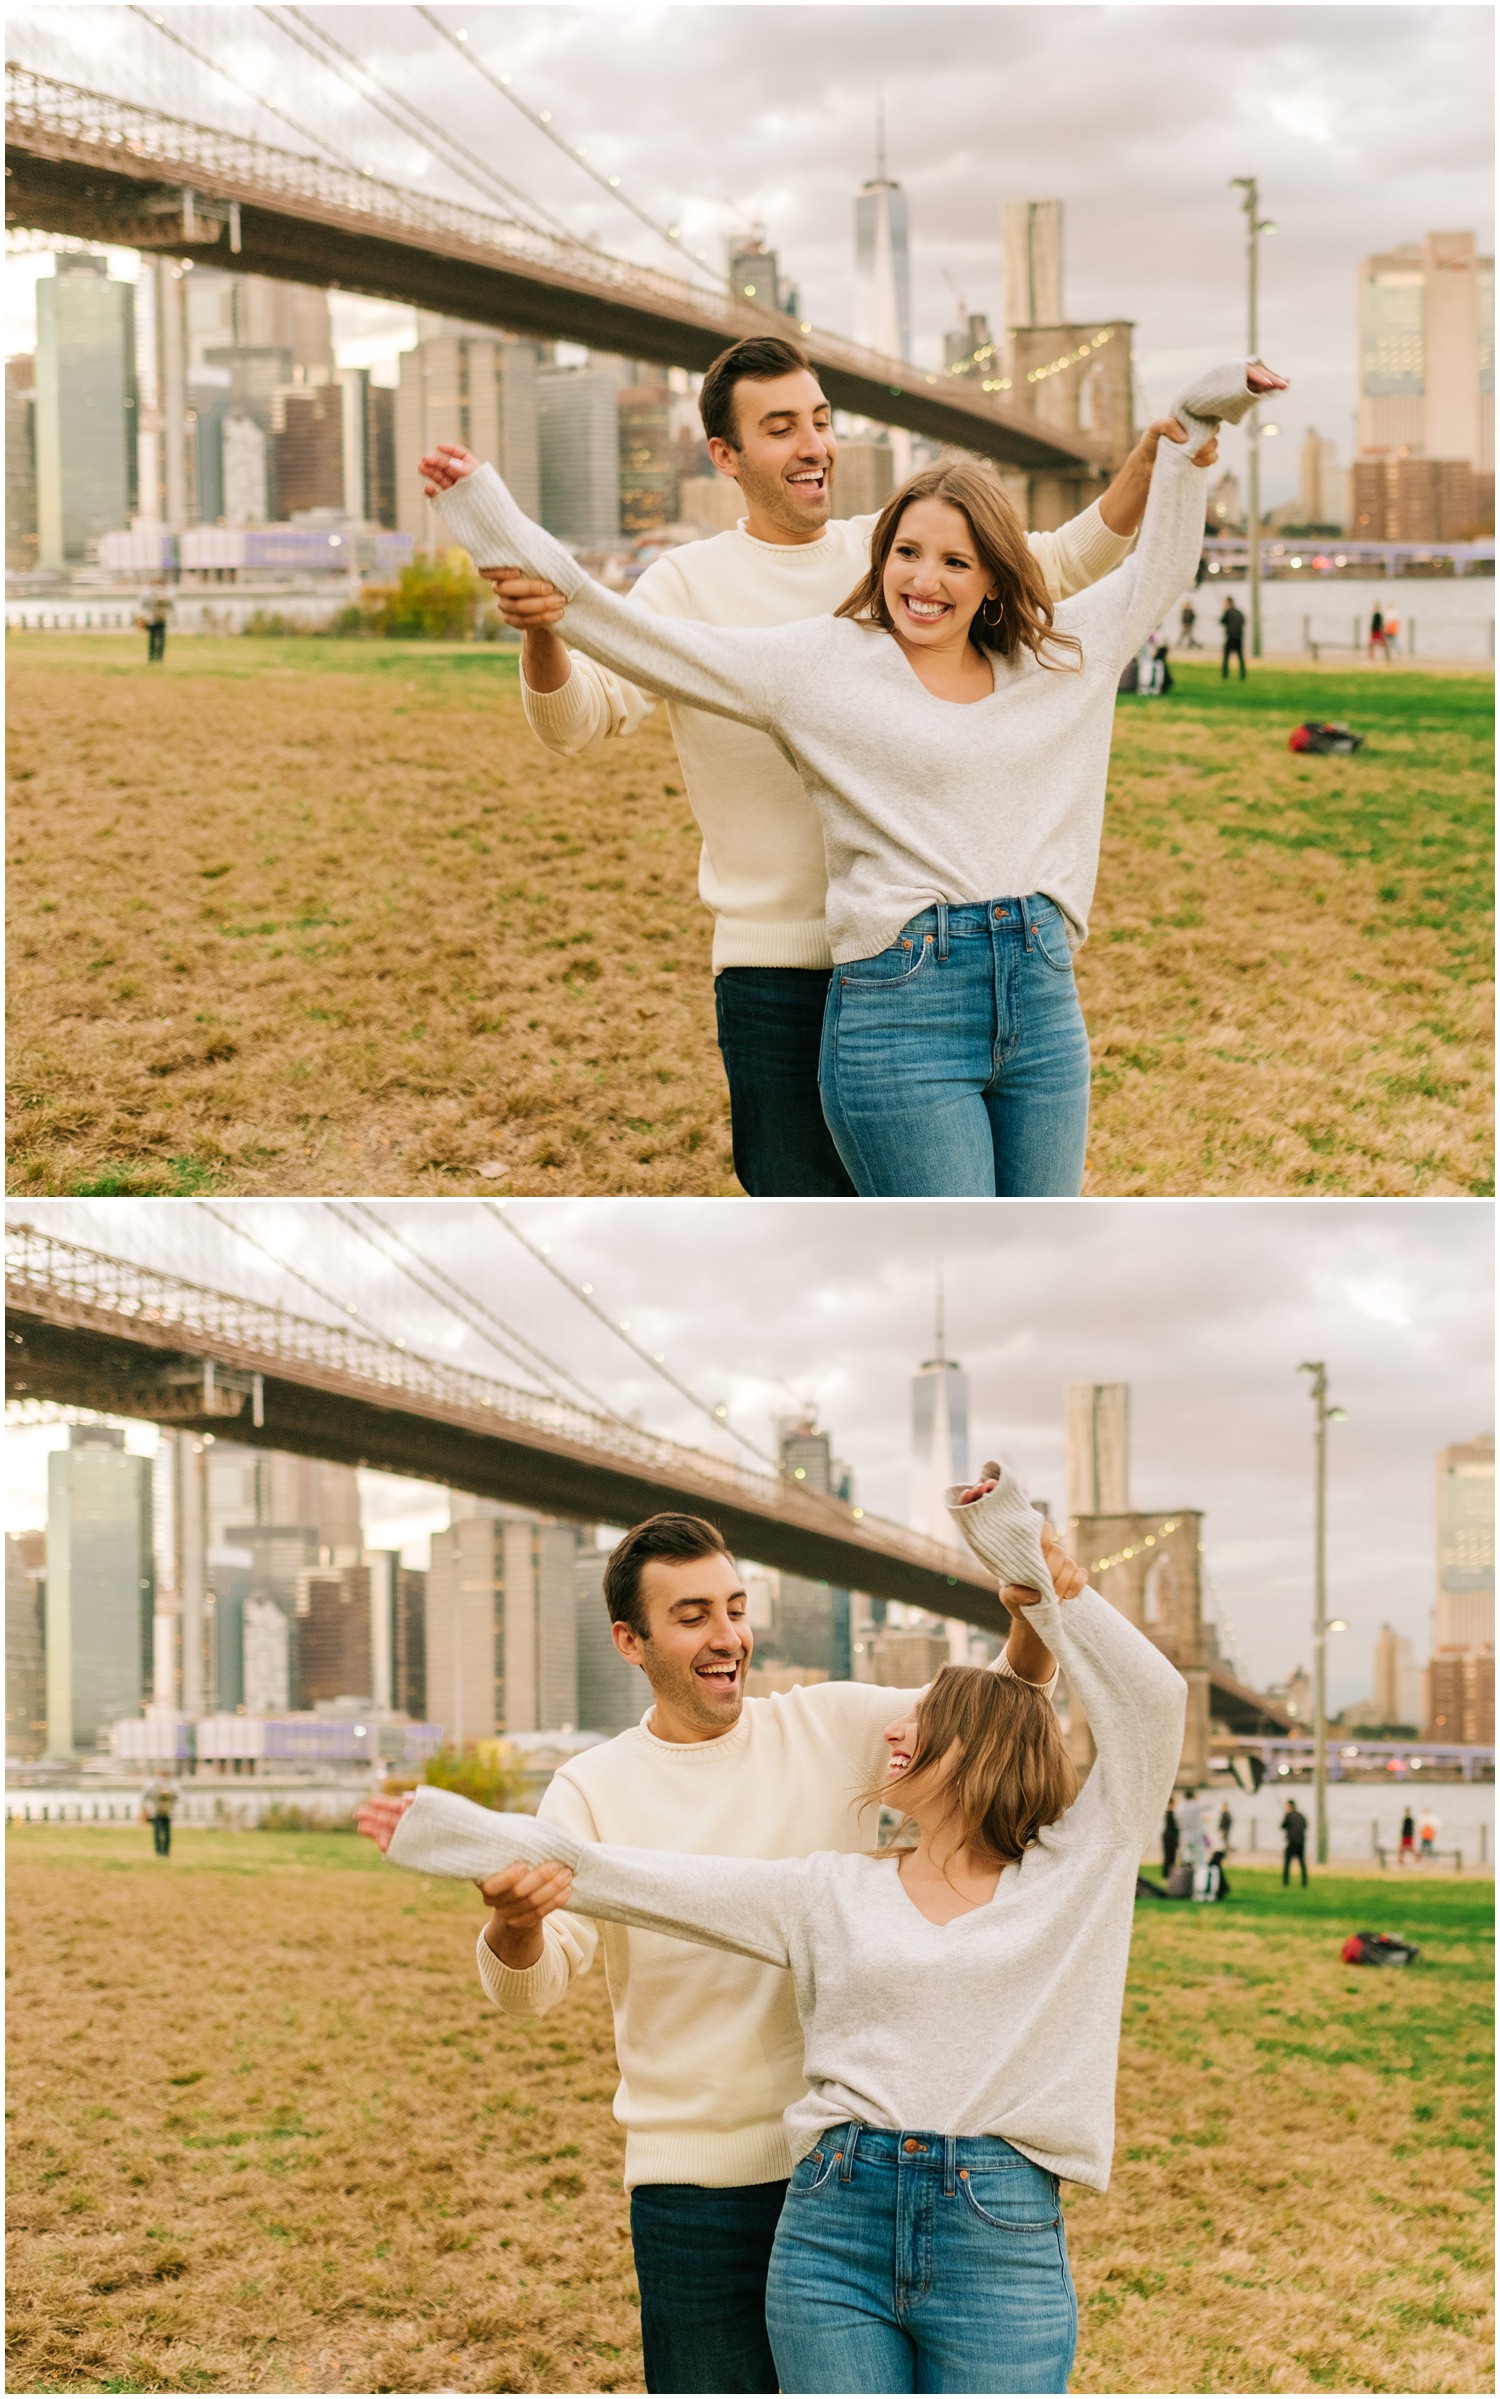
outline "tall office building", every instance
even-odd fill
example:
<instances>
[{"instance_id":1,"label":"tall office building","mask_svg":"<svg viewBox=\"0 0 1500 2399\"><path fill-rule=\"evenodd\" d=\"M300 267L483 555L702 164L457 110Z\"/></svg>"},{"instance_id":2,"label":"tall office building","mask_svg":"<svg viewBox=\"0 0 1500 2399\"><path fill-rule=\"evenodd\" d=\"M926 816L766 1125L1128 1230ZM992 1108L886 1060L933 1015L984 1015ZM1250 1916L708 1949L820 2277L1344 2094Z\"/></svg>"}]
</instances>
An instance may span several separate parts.
<instances>
[{"instance_id":1,"label":"tall office building","mask_svg":"<svg viewBox=\"0 0 1500 2399\"><path fill-rule=\"evenodd\" d=\"M276 517L281 522L312 509L342 512L345 506L345 394L338 382L284 386L271 397L271 428Z\"/></svg>"},{"instance_id":2,"label":"tall office building","mask_svg":"<svg viewBox=\"0 0 1500 2399\"><path fill-rule=\"evenodd\" d=\"M823 1669L831 1680L852 1680L851 1594L847 1589L782 1571L773 1604L773 1636L782 1661L789 1665ZM781 1474L807 1490L847 1501L852 1498L852 1476L849 1468L833 1458L830 1434L818 1428L811 1417L801 1413L783 1418L777 1428Z\"/></svg>"},{"instance_id":3,"label":"tall office building","mask_svg":"<svg viewBox=\"0 0 1500 2399\"><path fill-rule=\"evenodd\" d=\"M427 1572L402 1565L396 1570L393 1648L393 1704L396 1710L417 1721L425 1721L427 1708L426 1615Z\"/></svg>"},{"instance_id":4,"label":"tall office building","mask_svg":"<svg viewBox=\"0 0 1500 2399\"><path fill-rule=\"evenodd\" d=\"M1493 1652L1495 1641L1494 1528L1494 1435L1483 1435L1440 1451L1436 1461L1437 1578L1433 1654Z\"/></svg>"},{"instance_id":5,"label":"tall office building","mask_svg":"<svg viewBox=\"0 0 1500 2399\"><path fill-rule=\"evenodd\" d=\"M136 431L137 395L133 285L111 279L105 259L82 254L58 255L53 276L37 283L35 439L39 565L58 570L80 565L103 534L124 525L135 511L138 470Z\"/></svg>"},{"instance_id":6,"label":"tall office building","mask_svg":"<svg viewBox=\"0 0 1500 2399\"><path fill-rule=\"evenodd\" d=\"M6 570L12 574L34 571L38 558L37 504L35 445L35 362L33 354L24 353L5 360Z\"/></svg>"},{"instance_id":7,"label":"tall office building","mask_svg":"<svg viewBox=\"0 0 1500 2399\"><path fill-rule=\"evenodd\" d=\"M783 281L776 252L766 246L764 229L757 227L744 235L733 237L728 244L727 283L732 300L743 299L790 316L796 316L798 308L796 288Z\"/></svg>"},{"instance_id":8,"label":"tall office building","mask_svg":"<svg viewBox=\"0 0 1500 2399\"><path fill-rule=\"evenodd\" d=\"M5 1551L6 1675L6 1759L29 1762L45 1754L47 1730L45 1654L45 1570L46 1534L39 1530L6 1535Z\"/></svg>"},{"instance_id":9,"label":"tall office building","mask_svg":"<svg viewBox=\"0 0 1500 2399\"><path fill-rule=\"evenodd\" d=\"M1130 1437L1128 1384L1072 1384L1067 1388L1065 1421L1067 1510L1069 1518L1119 1515L1130 1511Z\"/></svg>"},{"instance_id":10,"label":"tall office building","mask_svg":"<svg viewBox=\"0 0 1500 2399\"><path fill-rule=\"evenodd\" d=\"M620 442L618 404L621 387L617 371L606 365L592 363L585 367L546 367L536 377L541 521L560 539L586 547L614 543L621 533Z\"/></svg>"},{"instance_id":11,"label":"tall office building","mask_svg":"<svg viewBox=\"0 0 1500 2399\"><path fill-rule=\"evenodd\" d=\"M292 1705L291 1639L293 1619L271 1598L251 1598L245 1603L242 1616L242 1695L239 1703L248 1715L274 1715L287 1713ZM219 1706L227 1711L228 1703L221 1699Z\"/></svg>"},{"instance_id":12,"label":"tall office building","mask_svg":"<svg viewBox=\"0 0 1500 2399\"><path fill-rule=\"evenodd\" d=\"M295 1695L297 1708L305 1710L341 1698L373 1699L371 1599L371 1570L363 1564L307 1569L299 1576L296 1603L296 1650Z\"/></svg>"},{"instance_id":13,"label":"tall office building","mask_svg":"<svg viewBox=\"0 0 1500 2399\"><path fill-rule=\"evenodd\" d=\"M947 1487L968 1477L969 1401L967 1378L962 1368L946 1355L942 1282L936 1287L933 1355L921 1364L911 1383L912 1473L910 1519L913 1529L956 1546L958 1541L946 1504Z\"/></svg>"},{"instance_id":14,"label":"tall office building","mask_svg":"<svg viewBox=\"0 0 1500 2399\"><path fill-rule=\"evenodd\" d=\"M522 508L535 517L539 510L537 351L535 345L426 312L418 312L419 343L400 357L400 382L394 395L393 436L395 524L425 548L439 548L445 538L430 503L425 499L417 469L420 458L438 441L459 442L499 468ZM611 418L611 445L617 439Z\"/></svg>"},{"instance_id":15,"label":"tall office building","mask_svg":"<svg viewBox=\"0 0 1500 2399\"><path fill-rule=\"evenodd\" d=\"M571 1728L578 1722L576 1558L577 1529L454 1493L454 1523L433 1536L426 1594L427 1713L456 1745L504 1733Z\"/></svg>"},{"instance_id":16,"label":"tall office building","mask_svg":"<svg viewBox=\"0 0 1500 2399\"><path fill-rule=\"evenodd\" d=\"M996 353L996 345L985 314L966 312L960 302L962 321L956 329L944 333L944 369L950 375L965 377L972 375L983 378L991 374Z\"/></svg>"},{"instance_id":17,"label":"tall office building","mask_svg":"<svg viewBox=\"0 0 1500 2399\"><path fill-rule=\"evenodd\" d=\"M1409 1726L1414 1733L1420 1730L1424 1717L1422 1670L1414 1663L1412 1639L1397 1634L1389 1625L1382 1625L1374 1645L1373 1695L1374 1721L1381 1724Z\"/></svg>"},{"instance_id":18,"label":"tall office building","mask_svg":"<svg viewBox=\"0 0 1500 2399\"><path fill-rule=\"evenodd\" d=\"M1359 398L1357 444L1362 455L1383 456L1408 453L1430 459L1463 461L1481 475L1494 472L1493 257L1480 257L1473 232L1437 233L1362 260L1358 273Z\"/></svg>"},{"instance_id":19,"label":"tall office building","mask_svg":"<svg viewBox=\"0 0 1500 2399\"><path fill-rule=\"evenodd\" d=\"M676 522L678 507L677 449L673 434L673 395L664 381L625 385L616 392L619 458L619 518L621 535L633 539Z\"/></svg>"},{"instance_id":20,"label":"tall office building","mask_svg":"<svg viewBox=\"0 0 1500 2399\"><path fill-rule=\"evenodd\" d=\"M250 1707L249 1612L253 1602L275 1605L286 1620L289 1689L297 1693L300 1655L299 1585L309 1568L354 1566L363 1555L356 1470L340 1464L218 1440L204 1450L182 1435L178 1438L179 1512L175 1546L182 1592L202 1591L206 1624L212 1627L212 1659L203 1651L204 1703L223 1712ZM185 1664L192 1645L192 1610L184 1598L183 1708L194 1713ZM190 1556L196 1540L181 1500L192 1500L194 1475L202 1485L196 1522L202 1558Z\"/></svg>"},{"instance_id":21,"label":"tall office building","mask_svg":"<svg viewBox=\"0 0 1500 2399\"><path fill-rule=\"evenodd\" d=\"M342 369L337 377L341 400L342 508L350 520L395 528L394 388L375 384L368 369Z\"/></svg>"},{"instance_id":22,"label":"tall office building","mask_svg":"<svg viewBox=\"0 0 1500 2399\"><path fill-rule=\"evenodd\" d=\"M1005 322L1007 331L1030 326L1060 326L1065 320L1063 293L1063 204L1060 200L1042 201L1015 200L1001 203L1001 242Z\"/></svg>"},{"instance_id":23,"label":"tall office building","mask_svg":"<svg viewBox=\"0 0 1500 2399\"><path fill-rule=\"evenodd\" d=\"M650 1690L642 1671L621 1656L614 1642L602 1585L607 1551L587 1545L586 1534L577 1549L575 1570L578 1726L581 1730L612 1735L636 1726L650 1704Z\"/></svg>"},{"instance_id":24,"label":"tall office building","mask_svg":"<svg viewBox=\"0 0 1500 2399\"><path fill-rule=\"evenodd\" d=\"M1336 444L1318 434L1315 428L1309 428L1304 436L1299 455L1298 521L1310 525L1325 525L1341 530L1344 515L1343 478L1338 467Z\"/></svg>"},{"instance_id":25,"label":"tall office building","mask_svg":"<svg viewBox=\"0 0 1500 2399\"><path fill-rule=\"evenodd\" d=\"M154 1580L151 1460L125 1452L123 1432L101 1425L70 1427L69 1446L49 1455L46 1581L47 1752L60 1759L95 1750L97 1734L117 1718L135 1715L152 1692Z\"/></svg>"},{"instance_id":26,"label":"tall office building","mask_svg":"<svg viewBox=\"0 0 1500 2399\"><path fill-rule=\"evenodd\" d=\"M877 124L876 174L863 185L855 200L855 243L856 263L854 339L886 357L911 358L910 245L908 203L902 187L886 171L884 113L882 104Z\"/></svg>"}]
</instances>

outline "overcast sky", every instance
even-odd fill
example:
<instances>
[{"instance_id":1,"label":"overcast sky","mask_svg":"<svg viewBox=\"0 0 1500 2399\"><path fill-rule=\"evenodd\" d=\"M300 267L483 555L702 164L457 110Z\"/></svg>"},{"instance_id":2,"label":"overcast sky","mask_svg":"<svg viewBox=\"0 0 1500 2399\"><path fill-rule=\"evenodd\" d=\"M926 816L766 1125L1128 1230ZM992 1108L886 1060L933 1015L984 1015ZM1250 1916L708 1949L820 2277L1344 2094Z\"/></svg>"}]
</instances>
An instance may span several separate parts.
<instances>
[{"instance_id":1,"label":"overcast sky","mask_svg":"<svg viewBox=\"0 0 1500 2399\"><path fill-rule=\"evenodd\" d=\"M1382 1620L1411 1635L1425 1657L1433 1583L1433 1456L1441 1446L1491 1428L1492 1211L1486 1202L1368 1202L780 1203L645 1201L513 1202L506 1213L709 1402L727 1401L741 1430L764 1446L776 1411L815 1402L869 1509L904 1519L909 1502L909 1375L931 1353L934 1279L941 1266L948 1291L949 1350L970 1376L974 1465L997 1445L1015 1460L1037 1494L1063 1504L1063 1393L1070 1380L1130 1383L1137 1507L1202 1509L1210 1581L1253 1678L1275 1680L1309 1655L1312 1410L1299 1362L1325 1359L1333 1398L1350 1416L1330 1434L1330 1604L1353 1628L1333 1643L1333 1690L1341 1701L1369 1692L1371 1644ZM380 1217L621 1410L680 1440L713 1442L706 1422L586 1313L478 1202L380 1202ZM507 1380L514 1372L315 1202L219 1204L258 1239L379 1330ZM334 1311L193 1202L41 1202L9 1210L68 1238L326 1318ZM425 1534L447 1519L439 1493L374 1475L365 1478L367 1533L425 1562ZM66 1435L38 1428L10 1441L8 1527L42 1521L46 1449Z\"/></svg>"},{"instance_id":2,"label":"overcast sky","mask_svg":"<svg viewBox=\"0 0 1500 2399\"><path fill-rule=\"evenodd\" d=\"M960 296L1001 326L998 214L1003 198L1062 198L1066 208L1066 306L1078 319L1123 315L1136 321L1138 362L1149 405L1163 409L1186 374L1244 343L1243 219L1227 178L1253 172L1278 233L1264 245L1261 348L1295 383L1266 459L1269 498L1294 487L1296 441L1311 422L1348 458L1355 398L1354 287L1360 257L1433 229L1486 229L1491 222L1492 10L1477 6L928 6L447 7L436 12L566 138L721 270L727 233L759 220L815 323L848 332L853 324L852 194L872 168L876 100L885 96L890 170L907 189L912 215L915 349L934 364ZM660 265L666 250L458 59L409 6L312 8L337 40L563 218L571 230ZM309 146L127 8L56 5L9 13L9 55L40 70L300 149ZM252 8L162 8L182 37L390 179L457 194L448 172ZM375 363L384 374L414 335L410 313L343 298L335 305L342 363ZM6 347L29 346L36 259L10 262Z\"/></svg>"}]
</instances>

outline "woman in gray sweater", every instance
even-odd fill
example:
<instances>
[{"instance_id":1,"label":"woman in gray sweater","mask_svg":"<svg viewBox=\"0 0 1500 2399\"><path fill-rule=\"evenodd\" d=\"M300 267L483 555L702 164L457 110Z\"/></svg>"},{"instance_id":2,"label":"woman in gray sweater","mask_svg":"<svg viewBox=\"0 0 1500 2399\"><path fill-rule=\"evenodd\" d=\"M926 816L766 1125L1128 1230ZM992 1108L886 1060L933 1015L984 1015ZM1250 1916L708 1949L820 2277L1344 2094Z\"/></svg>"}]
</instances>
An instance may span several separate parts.
<instances>
[{"instance_id":1,"label":"woman in gray sweater","mask_svg":"<svg viewBox=\"0 0 1500 2399\"><path fill-rule=\"evenodd\" d=\"M579 649L638 685L774 733L823 820L833 958L819 1078L826 1118L862 1196L1075 1196L1081 1185L1088 1114L1089 1052L1074 985L1071 953L1084 939L1098 861L1115 691L1124 664L1197 573L1215 434L1283 381L1255 361L1211 370L1176 401L1190 446L1160 445L1139 546L1119 570L1054 607L999 484L973 463L956 460L915 475L887 505L874 529L869 576L836 615L773 628L716 627L639 610L590 580L567 551L520 511L497 473L454 445L439 446L421 465L450 531L481 567L517 567L552 582L568 601L567 633Z\"/></svg>"},{"instance_id":2,"label":"woman in gray sweater","mask_svg":"<svg viewBox=\"0 0 1500 2399\"><path fill-rule=\"evenodd\" d=\"M974 1669L949 1667L887 1738L892 1758L883 1791L916 1825L916 1847L895 1857L821 1853L793 1861L684 1856L589 1843L529 1817L492 1814L438 1788L421 1788L389 1844L392 1861L428 1872L483 1880L518 1860L558 1867L548 1904L737 1952L790 1970L804 2029L806 2090L785 2118L794 2168L769 2275L766 2320L785 2392L1064 2392L1078 2328L1058 2195L1063 2179L1102 2191L1109 2179L1117 2050L1137 1869L1170 1791L1179 1758L1186 1686L1174 1667L1066 1563L1048 1567L1037 1517L1011 1474L949 1498L965 1537L1002 1581L1037 1593L1027 1612L1086 1711L1098 1757L1080 1794L1048 1699L1032 1686Z\"/></svg>"}]
</instances>

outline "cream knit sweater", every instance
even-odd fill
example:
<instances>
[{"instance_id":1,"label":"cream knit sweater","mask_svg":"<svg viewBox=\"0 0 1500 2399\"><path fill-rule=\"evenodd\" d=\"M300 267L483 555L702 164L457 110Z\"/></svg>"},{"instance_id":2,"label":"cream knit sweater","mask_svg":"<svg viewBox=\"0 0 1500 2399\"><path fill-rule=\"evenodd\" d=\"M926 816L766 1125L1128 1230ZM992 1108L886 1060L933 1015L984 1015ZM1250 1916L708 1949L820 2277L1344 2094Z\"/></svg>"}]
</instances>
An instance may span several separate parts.
<instances>
[{"instance_id":1,"label":"cream knit sweater","mask_svg":"<svg viewBox=\"0 0 1500 2399\"><path fill-rule=\"evenodd\" d=\"M992 1901L944 1926L932 1925L912 1904L891 1860L829 1851L794 1859L673 1854L586 1842L539 1818L495 1815L433 1788L421 1790L391 1844L391 1859L427 1872L479 1878L514 1860L560 1859L574 1870L574 1905L598 1919L790 1971L803 2033L803 2089L786 2110L786 2145L793 2162L807 2154L825 2129L849 2119L884 2128L1002 2137L1054 2174L1102 2191L1109 2180L1118 2038L1138 1861L1171 1787L1179 1756L1186 1685L1169 1662L1094 1591L1062 1605L1049 1595L1027 1611L1086 1709L1098 1755L1081 1794L1017 1864L1005 1867ZM1005 1488L956 1513L980 1555L1014 1554ZM724 2103L732 2104L738 2059L724 2053ZM986 1541L987 1510L1001 1538ZM670 2029L657 2034L670 2061Z\"/></svg>"},{"instance_id":2,"label":"cream knit sweater","mask_svg":"<svg viewBox=\"0 0 1500 2399\"><path fill-rule=\"evenodd\" d=\"M827 967L831 962L825 918L827 876L821 821L794 767L766 731L669 700L669 720L690 807L702 833L699 893L714 917L713 966ZM832 520L815 541L777 545L753 537L744 525L665 553L642 574L631 590L631 604L666 617L728 627L774 627L833 612L864 575L875 517ZM551 694L521 686L526 719L545 747L562 755L580 755L635 731L657 702L638 687L578 651L567 683ZM1111 533L1095 503L1057 531L1027 536L1054 602L1082 589L1124 562L1134 538Z\"/></svg>"},{"instance_id":3,"label":"cream knit sweater","mask_svg":"<svg viewBox=\"0 0 1500 2399\"><path fill-rule=\"evenodd\" d=\"M480 565L518 564L566 593L572 639L605 665L651 687L776 735L823 820L828 876L827 923L835 964L869 957L891 946L910 917L935 901L959 904L1042 892L1062 910L1075 946L1084 940L1097 867L1116 686L1125 662L1193 577L1201 551L1207 477L1182 447L1159 448L1139 548L1121 569L1056 609L1056 628L1080 638L1083 662L1040 663L1028 652L993 664L993 692L970 706L941 701L925 689L895 639L877 628L831 617L770 629L731 629L653 618L592 582L560 544L524 516L491 466L470 474L439 502L450 529ZM1180 396L1175 407L1195 449L1223 421L1237 421L1254 403L1243 363L1213 370Z\"/></svg>"}]
</instances>

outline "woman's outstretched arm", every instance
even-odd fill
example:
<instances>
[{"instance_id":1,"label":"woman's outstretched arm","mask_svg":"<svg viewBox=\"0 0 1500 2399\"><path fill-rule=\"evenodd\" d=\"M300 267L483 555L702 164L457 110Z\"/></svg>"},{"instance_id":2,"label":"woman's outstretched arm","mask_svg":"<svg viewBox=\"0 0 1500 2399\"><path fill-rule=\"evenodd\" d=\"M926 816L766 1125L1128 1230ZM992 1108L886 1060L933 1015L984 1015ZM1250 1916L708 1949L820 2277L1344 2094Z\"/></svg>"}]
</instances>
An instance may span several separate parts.
<instances>
[{"instance_id":1,"label":"woman's outstretched arm","mask_svg":"<svg viewBox=\"0 0 1500 2399\"><path fill-rule=\"evenodd\" d=\"M446 527L480 569L510 565L554 584L567 600L566 628L569 640L601 665L649 690L759 728L774 728L786 697L806 680L826 635L826 619L773 628L724 628L670 618L634 607L590 578L561 543L524 515L493 466L475 463L467 452L447 444L422 462Z\"/></svg>"},{"instance_id":2,"label":"woman's outstretched arm","mask_svg":"<svg viewBox=\"0 0 1500 2399\"><path fill-rule=\"evenodd\" d=\"M1163 443L1158 447L1141 535L1136 551L1115 573L1058 607L1057 628L1077 634L1084 645L1085 663L1100 663L1116 676L1176 600L1193 584L1200 560L1207 499L1207 463L1197 463L1224 423L1237 423L1266 391L1284 388L1284 381L1254 361L1221 365L1196 380L1177 400L1173 413L1189 430L1185 446Z\"/></svg>"},{"instance_id":3,"label":"woman's outstretched arm","mask_svg":"<svg viewBox=\"0 0 1500 2399\"><path fill-rule=\"evenodd\" d=\"M1003 1474L996 1488L974 1501L950 1494L949 1511L972 1549L1006 1582L1040 1595L1025 1605L1026 1617L1058 1660L1069 1688L1081 1701L1097 1749L1096 1763L1077 1807L1081 1823L1093 1822L1097 1834L1133 1845L1148 1838L1170 1793L1180 1757L1187 1687L1183 1677L1153 1644L1093 1589L1086 1586L1064 1602L1055 1596L1040 1539L1040 1521L1013 1475Z\"/></svg>"},{"instance_id":4,"label":"woman's outstretched arm","mask_svg":"<svg viewBox=\"0 0 1500 2399\"><path fill-rule=\"evenodd\" d=\"M392 1836L387 1853L392 1861L419 1871L458 1879L482 1881L515 1862L537 1865L551 1860L570 1868L574 1882L568 1908L576 1915L627 1923L785 1967L789 1964L787 1929L806 1881L806 1862L693 1856L582 1841L563 1827L528 1816L486 1810L452 1792L422 1785Z\"/></svg>"}]
</instances>

